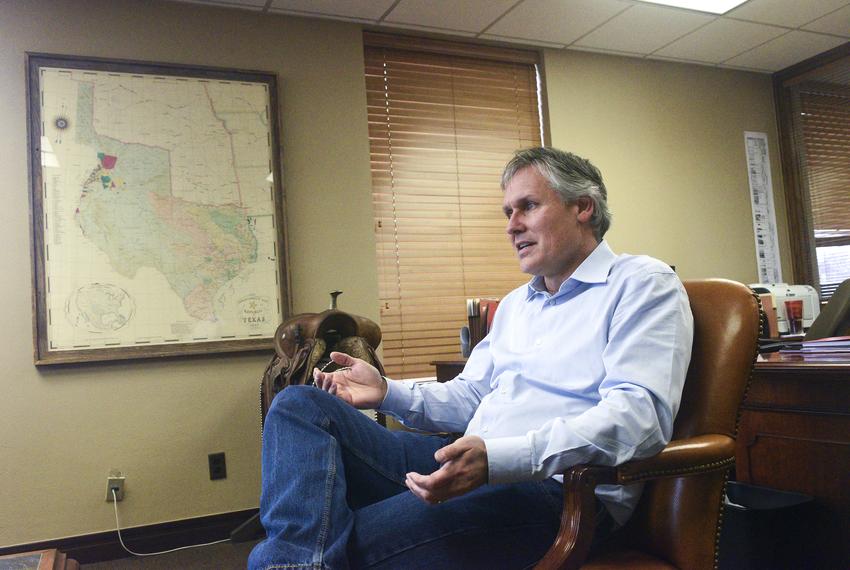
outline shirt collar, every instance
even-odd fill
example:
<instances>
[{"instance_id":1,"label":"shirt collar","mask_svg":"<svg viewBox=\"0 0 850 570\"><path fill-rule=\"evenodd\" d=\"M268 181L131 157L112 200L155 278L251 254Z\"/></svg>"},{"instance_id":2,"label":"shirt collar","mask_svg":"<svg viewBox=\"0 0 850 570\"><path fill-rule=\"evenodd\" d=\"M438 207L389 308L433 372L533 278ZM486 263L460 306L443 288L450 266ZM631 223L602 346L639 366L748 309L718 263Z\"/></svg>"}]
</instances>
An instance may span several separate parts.
<instances>
[{"instance_id":1,"label":"shirt collar","mask_svg":"<svg viewBox=\"0 0 850 570\"><path fill-rule=\"evenodd\" d=\"M616 257L605 240L602 240L592 252L584 260L568 279L561 284L559 291L560 293L571 280L585 283L603 283L607 281L608 275ZM543 276L534 276L527 285L527 300L538 292L547 293Z\"/></svg>"}]
</instances>

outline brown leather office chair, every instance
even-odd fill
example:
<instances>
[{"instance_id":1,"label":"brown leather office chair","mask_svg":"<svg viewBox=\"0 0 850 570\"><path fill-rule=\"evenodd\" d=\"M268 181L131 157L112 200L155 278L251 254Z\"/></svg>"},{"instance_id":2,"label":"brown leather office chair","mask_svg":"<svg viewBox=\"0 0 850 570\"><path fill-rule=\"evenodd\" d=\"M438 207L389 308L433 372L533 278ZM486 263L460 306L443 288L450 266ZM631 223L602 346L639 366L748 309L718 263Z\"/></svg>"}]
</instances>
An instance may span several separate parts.
<instances>
[{"instance_id":1,"label":"brown leather office chair","mask_svg":"<svg viewBox=\"0 0 850 570\"><path fill-rule=\"evenodd\" d=\"M716 568L723 494L729 468L734 462L738 409L747 389L756 353L760 322L758 299L748 287L736 282L721 280L685 281L695 322L693 350L681 404L674 426L673 440L656 457L632 461L617 467L576 466L564 475L565 502L560 531L556 541L536 568L540 570L584 568L600 570L618 568L642 569L671 568L693 569ZM632 518L596 556L587 561L594 527L595 503L594 489L597 484L626 484L646 481L642 497Z\"/></svg>"}]
</instances>

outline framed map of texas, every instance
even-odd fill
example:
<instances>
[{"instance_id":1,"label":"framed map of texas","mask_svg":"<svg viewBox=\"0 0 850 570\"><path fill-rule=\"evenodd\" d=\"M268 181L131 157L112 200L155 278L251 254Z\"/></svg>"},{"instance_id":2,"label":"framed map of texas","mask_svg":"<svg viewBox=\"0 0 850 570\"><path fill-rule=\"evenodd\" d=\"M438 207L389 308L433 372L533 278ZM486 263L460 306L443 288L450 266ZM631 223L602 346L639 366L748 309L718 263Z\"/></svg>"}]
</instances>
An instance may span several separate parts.
<instances>
[{"instance_id":1,"label":"framed map of texas","mask_svg":"<svg viewBox=\"0 0 850 570\"><path fill-rule=\"evenodd\" d=\"M47 364L268 349L277 326L289 311L278 136L276 77L272 74L28 53L28 85L35 363Z\"/></svg>"}]
</instances>

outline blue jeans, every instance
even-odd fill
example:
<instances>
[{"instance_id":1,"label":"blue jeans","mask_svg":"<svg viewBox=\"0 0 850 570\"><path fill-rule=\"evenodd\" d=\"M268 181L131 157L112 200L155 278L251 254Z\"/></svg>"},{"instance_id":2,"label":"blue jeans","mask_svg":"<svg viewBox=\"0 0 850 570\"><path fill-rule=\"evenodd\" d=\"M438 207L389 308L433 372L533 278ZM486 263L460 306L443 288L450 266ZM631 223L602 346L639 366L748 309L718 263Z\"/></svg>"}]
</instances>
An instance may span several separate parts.
<instances>
[{"instance_id":1,"label":"blue jeans","mask_svg":"<svg viewBox=\"0 0 850 570\"><path fill-rule=\"evenodd\" d=\"M563 500L561 484L553 480L484 486L435 506L424 503L409 492L404 483L406 472L431 473L439 467L433 456L437 449L452 442L451 437L387 430L341 400L314 387L290 386L277 395L266 418L263 442L263 479L260 513L268 537L254 548L249 558L249 569L289 568L320 569L372 568L376 569L525 568L539 560L551 544L558 529Z\"/></svg>"}]
</instances>

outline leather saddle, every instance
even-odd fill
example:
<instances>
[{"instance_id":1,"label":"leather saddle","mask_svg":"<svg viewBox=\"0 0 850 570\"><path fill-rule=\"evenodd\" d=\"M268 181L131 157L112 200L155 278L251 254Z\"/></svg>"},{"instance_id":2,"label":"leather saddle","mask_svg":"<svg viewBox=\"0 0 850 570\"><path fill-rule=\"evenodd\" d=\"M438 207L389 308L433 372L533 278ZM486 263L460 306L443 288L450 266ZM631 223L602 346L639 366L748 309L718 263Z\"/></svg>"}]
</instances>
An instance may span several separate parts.
<instances>
[{"instance_id":1,"label":"leather saddle","mask_svg":"<svg viewBox=\"0 0 850 570\"><path fill-rule=\"evenodd\" d=\"M273 341L275 353L265 370L261 386L261 414L264 419L275 396L288 385L313 385L312 371L316 367L327 372L332 372L340 367L329 359L332 351L342 352L364 360L377 368L382 376L384 370L375 352L381 341L381 331L378 325L369 319L334 309L329 309L319 313L303 313L284 321L276 330Z\"/></svg>"}]
</instances>

